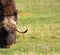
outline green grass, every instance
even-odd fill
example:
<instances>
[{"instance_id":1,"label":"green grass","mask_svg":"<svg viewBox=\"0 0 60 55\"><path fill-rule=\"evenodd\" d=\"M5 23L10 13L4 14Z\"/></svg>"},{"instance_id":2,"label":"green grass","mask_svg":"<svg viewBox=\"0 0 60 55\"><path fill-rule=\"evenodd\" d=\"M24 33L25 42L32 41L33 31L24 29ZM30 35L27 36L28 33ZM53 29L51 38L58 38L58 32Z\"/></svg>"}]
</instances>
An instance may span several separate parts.
<instances>
[{"instance_id":1,"label":"green grass","mask_svg":"<svg viewBox=\"0 0 60 55\"><path fill-rule=\"evenodd\" d=\"M16 5L18 9L19 15L19 20L18 25L21 29L22 30L26 29L27 28L28 28L28 32L25 34L21 34L17 33L17 39L18 41L13 48L9 49L0 49L0 55L60 55L60 3L59 5L60 1L60 0L16 0Z\"/></svg>"}]
</instances>

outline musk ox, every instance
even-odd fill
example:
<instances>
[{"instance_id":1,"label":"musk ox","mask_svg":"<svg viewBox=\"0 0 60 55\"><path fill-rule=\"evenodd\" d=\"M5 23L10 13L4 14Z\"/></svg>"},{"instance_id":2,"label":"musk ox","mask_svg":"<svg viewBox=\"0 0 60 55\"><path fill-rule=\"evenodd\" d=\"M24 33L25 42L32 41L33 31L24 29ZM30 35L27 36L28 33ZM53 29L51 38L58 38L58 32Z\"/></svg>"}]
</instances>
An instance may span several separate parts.
<instances>
[{"instance_id":1,"label":"musk ox","mask_svg":"<svg viewBox=\"0 0 60 55\"><path fill-rule=\"evenodd\" d=\"M17 14L18 16L16 6L15 5L15 1L13 0L0 0L0 47L5 48L10 48L12 44L14 44L16 41L16 31L20 33L26 33L27 32L27 28L26 30L21 32L19 28L17 26L18 19Z\"/></svg>"}]
</instances>

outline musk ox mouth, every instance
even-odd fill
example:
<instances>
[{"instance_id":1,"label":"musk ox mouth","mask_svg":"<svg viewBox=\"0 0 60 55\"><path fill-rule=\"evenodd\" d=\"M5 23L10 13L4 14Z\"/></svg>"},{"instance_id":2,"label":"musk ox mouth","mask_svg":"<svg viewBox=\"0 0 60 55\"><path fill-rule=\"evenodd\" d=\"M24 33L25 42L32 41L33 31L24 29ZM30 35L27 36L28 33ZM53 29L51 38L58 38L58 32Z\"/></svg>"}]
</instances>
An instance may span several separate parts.
<instances>
[{"instance_id":1,"label":"musk ox mouth","mask_svg":"<svg viewBox=\"0 0 60 55\"><path fill-rule=\"evenodd\" d=\"M29 30L27 29L23 31L20 31L20 30L17 26L16 22L13 20L14 16L10 16L12 17L5 17L2 23L4 24L3 27L5 27L6 30L14 29L13 30L18 32L21 33L25 33Z\"/></svg>"}]
</instances>

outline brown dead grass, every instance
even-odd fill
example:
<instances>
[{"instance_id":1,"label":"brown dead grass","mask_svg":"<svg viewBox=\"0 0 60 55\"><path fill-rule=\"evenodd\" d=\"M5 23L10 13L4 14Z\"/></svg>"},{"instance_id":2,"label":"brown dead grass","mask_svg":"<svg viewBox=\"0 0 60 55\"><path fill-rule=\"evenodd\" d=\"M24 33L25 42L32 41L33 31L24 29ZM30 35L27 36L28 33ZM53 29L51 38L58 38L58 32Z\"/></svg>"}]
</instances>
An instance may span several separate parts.
<instances>
[{"instance_id":1,"label":"brown dead grass","mask_svg":"<svg viewBox=\"0 0 60 55\"><path fill-rule=\"evenodd\" d=\"M34 15L32 13L28 12L21 12L20 15L25 16L29 16Z\"/></svg>"}]
</instances>

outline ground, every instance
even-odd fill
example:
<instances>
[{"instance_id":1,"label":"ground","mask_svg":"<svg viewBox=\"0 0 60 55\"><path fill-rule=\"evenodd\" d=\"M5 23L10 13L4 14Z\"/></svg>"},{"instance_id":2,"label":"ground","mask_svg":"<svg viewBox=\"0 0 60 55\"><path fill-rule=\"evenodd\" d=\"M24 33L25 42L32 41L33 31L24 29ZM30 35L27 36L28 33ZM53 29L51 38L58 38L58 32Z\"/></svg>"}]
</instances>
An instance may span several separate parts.
<instances>
[{"instance_id":1,"label":"ground","mask_svg":"<svg viewBox=\"0 0 60 55\"><path fill-rule=\"evenodd\" d=\"M16 5L18 9L19 14L19 18L18 27L20 27L21 30L23 30L27 28L28 28L28 32L25 34L21 34L17 33L17 40L18 40L16 44L15 44L13 48L8 49L4 49L0 48L0 55L60 55L60 0L16 0Z\"/></svg>"}]
</instances>

